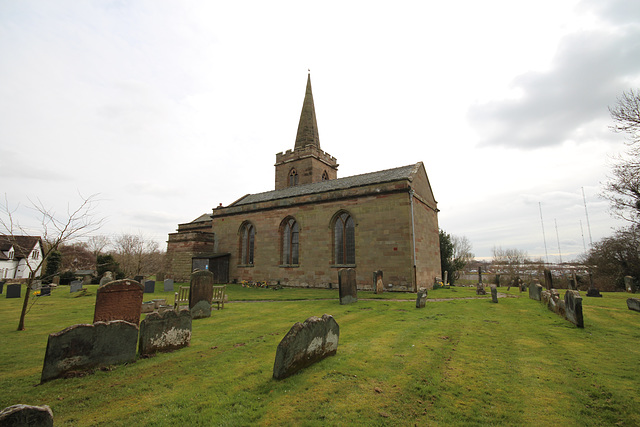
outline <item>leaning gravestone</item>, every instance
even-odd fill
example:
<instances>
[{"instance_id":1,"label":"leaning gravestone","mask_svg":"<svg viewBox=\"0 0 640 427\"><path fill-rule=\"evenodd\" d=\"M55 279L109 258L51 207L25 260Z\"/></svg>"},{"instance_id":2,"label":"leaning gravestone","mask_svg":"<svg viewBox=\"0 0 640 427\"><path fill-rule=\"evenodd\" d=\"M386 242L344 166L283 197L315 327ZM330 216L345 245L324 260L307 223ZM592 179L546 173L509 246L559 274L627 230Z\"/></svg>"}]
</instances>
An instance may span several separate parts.
<instances>
[{"instance_id":1,"label":"leaning gravestone","mask_svg":"<svg viewBox=\"0 0 640 427\"><path fill-rule=\"evenodd\" d=\"M46 405L40 406L33 406L21 404L17 404L6 408L0 411L0 426L7 427L53 427L53 413L50 407Z\"/></svg>"},{"instance_id":2,"label":"leaning gravestone","mask_svg":"<svg viewBox=\"0 0 640 427\"><path fill-rule=\"evenodd\" d=\"M339 338L339 327L332 315L324 314L322 318L310 317L304 323L296 322L279 344L277 348L273 372L273 379L283 379L325 358L336 354Z\"/></svg>"},{"instance_id":3,"label":"leaning gravestone","mask_svg":"<svg viewBox=\"0 0 640 427\"><path fill-rule=\"evenodd\" d=\"M573 323L578 327L583 328L584 326L583 317L582 302L582 298L577 290L567 290L565 294L564 300L564 304L565 314L566 319Z\"/></svg>"},{"instance_id":4,"label":"leaning gravestone","mask_svg":"<svg viewBox=\"0 0 640 427\"><path fill-rule=\"evenodd\" d=\"M213 289L214 275L209 271L202 270L194 272L191 276L191 279L189 293L189 306L191 313L193 319L205 318L211 316L211 304L213 296Z\"/></svg>"},{"instance_id":5,"label":"leaning gravestone","mask_svg":"<svg viewBox=\"0 0 640 427\"><path fill-rule=\"evenodd\" d=\"M356 274L355 269L351 268L341 269L338 272L339 296L340 300L340 304L343 305L357 302L357 297Z\"/></svg>"},{"instance_id":6,"label":"leaning gravestone","mask_svg":"<svg viewBox=\"0 0 640 427\"><path fill-rule=\"evenodd\" d=\"M373 272L373 284L375 291L376 294L381 294L384 292L383 277L383 272L380 270Z\"/></svg>"},{"instance_id":7,"label":"leaning gravestone","mask_svg":"<svg viewBox=\"0 0 640 427\"><path fill-rule=\"evenodd\" d=\"M425 308L426 304L427 296L427 289L425 288L420 288L417 294L416 304L416 308Z\"/></svg>"},{"instance_id":8,"label":"leaning gravestone","mask_svg":"<svg viewBox=\"0 0 640 427\"><path fill-rule=\"evenodd\" d=\"M539 301L541 300L541 293L543 288L542 287L539 283L534 283L529 286L529 298L532 299Z\"/></svg>"},{"instance_id":9,"label":"leaning gravestone","mask_svg":"<svg viewBox=\"0 0 640 427\"><path fill-rule=\"evenodd\" d=\"M163 287L164 292L173 292L174 290L174 283L173 279L167 278L168 279L164 279L163 286L164 284L164 289Z\"/></svg>"},{"instance_id":10,"label":"leaning gravestone","mask_svg":"<svg viewBox=\"0 0 640 427\"><path fill-rule=\"evenodd\" d=\"M636 286L634 277L630 276L625 276L624 278L625 288L628 293L636 293L637 288Z\"/></svg>"},{"instance_id":11,"label":"leaning gravestone","mask_svg":"<svg viewBox=\"0 0 640 427\"><path fill-rule=\"evenodd\" d=\"M77 280L75 280L70 283L70 293L74 293L79 291L81 290L83 286L81 281Z\"/></svg>"},{"instance_id":12,"label":"leaning gravestone","mask_svg":"<svg viewBox=\"0 0 640 427\"><path fill-rule=\"evenodd\" d=\"M138 335L138 325L120 320L108 322L97 322L93 324L82 324L70 326L59 333L49 334L41 378L41 383L63 376L68 373L78 371L86 371L101 367L135 361Z\"/></svg>"},{"instance_id":13,"label":"leaning gravestone","mask_svg":"<svg viewBox=\"0 0 640 427\"><path fill-rule=\"evenodd\" d=\"M497 288L495 284L492 284L490 287L491 291L492 301L494 303L498 303Z\"/></svg>"},{"instance_id":14,"label":"leaning gravestone","mask_svg":"<svg viewBox=\"0 0 640 427\"><path fill-rule=\"evenodd\" d=\"M20 298L21 294L21 285L19 284L9 284L7 285L6 294L6 298Z\"/></svg>"},{"instance_id":15,"label":"leaning gravestone","mask_svg":"<svg viewBox=\"0 0 640 427\"><path fill-rule=\"evenodd\" d=\"M151 280L148 280L144 282L144 293L155 293L155 281Z\"/></svg>"},{"instance_id":16,"label":"leaning gravestone","mask_svg":"<svg viewBox=\"0 0 640 427\"><path fill-rule=\"evenodd\" d=\"M545 286L547 290L551 290L553 287L553 280L551 272L549 269L544 269L543 274L544 274Z\"/></svg>"},{"instance_id":17,"label":"leaning gravestone","mask_svg":"<svg viewBox=\"0 0 640 427\"><path fill-rule=\"evenodd\" d=\"M169 310L162 313L154 313L147 315L145 319L141 321L140 325L139 344L139 355L149 355L158 352L168 352L188 346L190 342L192 331L192 322L191 313L186 310L182 310L178 313L173 310Z\"/></svg>"},{"instance_id":18,"label":"leaning gravestone","mask_svg":"<svg viewBox=\"0 0 640 427\"><path fill-rule=\"evenodd\" d=\"M627 301L628 309L640 312L640 299L636 298L628 298Z\"/></svg>"},{"instance_id":19,"label":"leaning gravestone","mask_svg":"<svg viewBox=\"0 0 640 427\"><path fill-rule=\"evenodd\" d=\"M140 320L141 309L143 297L143 288L141 284L132 280L125 280L111 281L106 285L99 287L97 291L94 318L94 322L119 320L123 320L138 325Z\"/></svg>"}]
</instances>

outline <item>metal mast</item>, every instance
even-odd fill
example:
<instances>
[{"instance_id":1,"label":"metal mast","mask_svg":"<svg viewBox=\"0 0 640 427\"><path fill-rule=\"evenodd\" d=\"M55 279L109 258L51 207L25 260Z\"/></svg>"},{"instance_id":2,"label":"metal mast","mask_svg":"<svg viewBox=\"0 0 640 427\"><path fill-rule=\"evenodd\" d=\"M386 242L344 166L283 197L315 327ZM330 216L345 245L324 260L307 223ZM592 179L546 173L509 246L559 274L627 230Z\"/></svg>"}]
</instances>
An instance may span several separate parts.
<instances>
[{"instance_id":1,"label":"metal mast","mask_svg":"<svg viewBox=\"0 0 640 427\"><path fill-rule=\"evenodd\" d=\"M542 215L541 202L539 202L539 206L540 214L542 229L543 238L545 250L545 255L547 265L549 263L548 256L547 248L546 239L544 228L543 218Z\"/></svg>"}]
</instances>

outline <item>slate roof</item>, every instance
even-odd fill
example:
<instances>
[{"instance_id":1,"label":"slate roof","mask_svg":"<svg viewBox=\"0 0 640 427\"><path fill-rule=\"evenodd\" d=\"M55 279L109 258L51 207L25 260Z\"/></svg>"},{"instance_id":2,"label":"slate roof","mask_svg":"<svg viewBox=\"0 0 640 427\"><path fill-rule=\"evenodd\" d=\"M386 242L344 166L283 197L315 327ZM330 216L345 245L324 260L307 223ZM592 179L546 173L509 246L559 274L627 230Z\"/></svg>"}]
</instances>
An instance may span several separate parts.
<instances>
[{"instance_id":1,"label":"slate roof","mask_svg":"<svg viewBox=\"0 0 640 427\"><path fill-rule=\"evenodd\" d=\"M14 236L0 235L0 251L7 252L14 246L14 259L18 259L28 257L28 256L36 245L40 240L40 236ZM5 256L0 252L0 259L9 259Z\"/></svg>"},{"instance_id":2,"label":"slate roof","mask_svg":"<svg viewBox=\"0 0 640 427\"><path fill-rule=\"evenodd\" d=\"M348 177L314 183L289 187L284 189L254 194L248 194L230 205L228 207L238 206L255 203L319 193L338 190L343 190L351 188L409 179L419 167L419 163L396 168Z\"/></svg>"}]
</instances>

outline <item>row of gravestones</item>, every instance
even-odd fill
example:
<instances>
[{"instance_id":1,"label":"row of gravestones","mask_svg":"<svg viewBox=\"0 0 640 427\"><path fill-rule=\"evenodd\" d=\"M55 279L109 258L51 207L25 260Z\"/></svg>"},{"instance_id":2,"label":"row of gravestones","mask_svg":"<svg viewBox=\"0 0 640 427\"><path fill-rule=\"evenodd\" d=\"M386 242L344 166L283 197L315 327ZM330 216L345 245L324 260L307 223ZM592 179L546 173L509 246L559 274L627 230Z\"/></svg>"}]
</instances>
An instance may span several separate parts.
<instances>
[{"instance_id":1,"label":"row of gravestones","mask_svg":"<svg viewBox=\"0 0 640 427\"><path fill-rule=\"evenodd\" d=\"M579 327L583 329L584 325L582 303L582 298L578 290L567 290L562 301L556 289L546 290L540 284L534 283L529 286L529 297L534 300L541 301L553 312L559 315Z\"/></svg>"}]
</instances>

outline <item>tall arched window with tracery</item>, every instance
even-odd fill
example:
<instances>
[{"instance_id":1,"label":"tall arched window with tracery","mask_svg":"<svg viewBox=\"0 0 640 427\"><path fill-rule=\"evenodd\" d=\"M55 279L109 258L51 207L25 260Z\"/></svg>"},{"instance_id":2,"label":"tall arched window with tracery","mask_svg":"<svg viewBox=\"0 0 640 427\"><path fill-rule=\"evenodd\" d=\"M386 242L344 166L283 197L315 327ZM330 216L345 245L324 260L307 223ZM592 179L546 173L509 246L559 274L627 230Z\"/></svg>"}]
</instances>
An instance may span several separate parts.
<instances>
[{"instance_id":1,"label":"tall arched window with tracery","mask_svg":"<svg viewBox=\"0 0 640 427\"><path fill-rule=\"evenodd\" d=\"M299 227L297 222L294 218L288 217L285 221L282 227L282 265L297 265L299 262Z\"/></svg>"},{"instance_id":2,"label":"tall arched window with tracery","mask_svg":"<svg viewBox=\"0 0 640 427\"><path fill-rule=\"evenodd\" d=\"M296 169L291 169L290 173L289 174L289 186L293 186L298 185L298 175Z\"/></svg>"},{"instance_id":3,"label":"tall arched window with tracery","mask_svg":"<svg viewBox=\"0 0 640 427\"><path fill-rule=\"evenodd\" d=\"M241 264L246 265L254 265L254 253L255 231L255 227L251 223L247 222L242 225L240 233Z\"/></svg>"},{"instance_id":4,"label":"tall arched window with tracery","mask_svg":"<svg viewBox=\"0 0 640 427\"><path fill-rule=\"evenodd\" d=\"M335 222L333 226L334 240L334 263L340 265L355 264L355 223L352 216L346 212L342 212L335 218Z\"/></svg>"}]
</instances>

